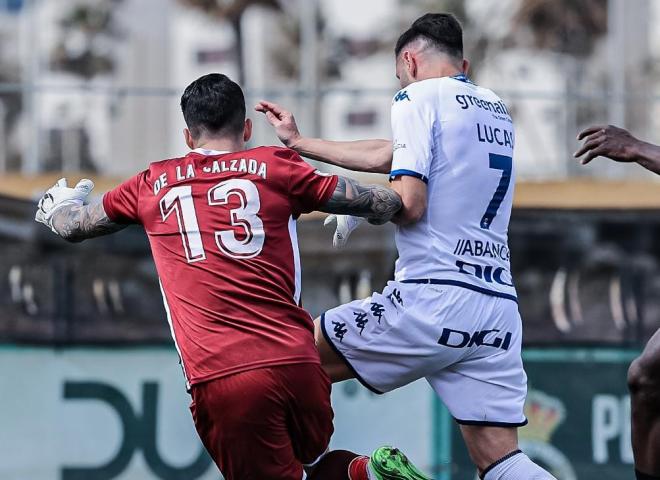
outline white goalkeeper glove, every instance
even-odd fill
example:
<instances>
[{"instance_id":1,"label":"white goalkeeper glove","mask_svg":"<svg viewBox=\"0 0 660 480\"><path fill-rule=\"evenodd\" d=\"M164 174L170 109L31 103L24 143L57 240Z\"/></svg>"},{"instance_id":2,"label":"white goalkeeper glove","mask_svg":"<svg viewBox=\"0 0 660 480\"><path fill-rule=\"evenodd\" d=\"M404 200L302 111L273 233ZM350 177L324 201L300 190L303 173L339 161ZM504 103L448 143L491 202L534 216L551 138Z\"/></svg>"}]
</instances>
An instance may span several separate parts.
<instances>
[{"instance_id":1,"label":"white goalkeeper glove","mask_svg":"<svg viewBox=\"0 0 660 480\"><path fill-rule=\"evenodd\" d=\"M82 206L90 193L94 187L94 183L88 179L81 179L74 188L68 188L66 179L62 177L54 186L47 190L38 203L38 208L35 216L35 220L49 227L53 232L57 233L52 226L52 215L59 209L65 206Z\"/></svg>"},{"instance_id":2,"label":"white goalkeeper glove","mask_svg":"<svg viewBox=\"0 0 660 480\"><path fill-rule=\"evenodd\" d=\"M336 221L336 228L333 237L333 248L343 248L347 242L348 238L352 232L354 230L367 220L365 218L348 215L336 215L332 214L327 217L324 222L324 227L330 224L334 221Z\"/></svg>"}]
</instances>

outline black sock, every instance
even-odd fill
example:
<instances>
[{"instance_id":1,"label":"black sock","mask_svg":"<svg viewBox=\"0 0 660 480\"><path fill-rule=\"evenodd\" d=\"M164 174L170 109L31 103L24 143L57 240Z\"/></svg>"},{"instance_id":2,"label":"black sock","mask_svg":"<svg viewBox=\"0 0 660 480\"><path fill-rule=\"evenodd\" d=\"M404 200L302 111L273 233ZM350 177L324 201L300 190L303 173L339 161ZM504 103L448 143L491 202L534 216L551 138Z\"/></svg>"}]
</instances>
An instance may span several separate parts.
<instances>
[{"instance_id":1,"label":"black sock","mask_svg":"<svg viewBox=\"0 0 660 480\"><path fill-rule=\"evenodd\" d=\"M660 476L650 475L641 472L636 469L635 468L635 472L636 478L638 480L660 480Z\"/></svg>"}]
</instances>

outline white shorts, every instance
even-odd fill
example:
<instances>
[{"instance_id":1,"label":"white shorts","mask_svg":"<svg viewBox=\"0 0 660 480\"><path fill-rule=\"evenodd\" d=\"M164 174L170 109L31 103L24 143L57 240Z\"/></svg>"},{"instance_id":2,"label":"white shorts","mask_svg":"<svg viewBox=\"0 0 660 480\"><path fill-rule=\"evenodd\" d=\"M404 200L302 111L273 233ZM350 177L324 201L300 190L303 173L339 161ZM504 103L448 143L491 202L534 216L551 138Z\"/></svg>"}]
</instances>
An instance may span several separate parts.
<instances>
[{"instance_id":1,"label":"white shorts","mask_svg":"<svg viewBox=\"0 0 660 480\"><path fill-rule=\"evenodd\" d=\"M377 393L384 393L425 377L459 424L521 427L527 423L523 410L527 387L527 380L521 357L522 325L517 303L512 300L489 295L456 286L428 284L389 282L383 292L328 310L321 318L321 328L326 340L344 360L364 386Z\"/></svg>"}]
</instances>

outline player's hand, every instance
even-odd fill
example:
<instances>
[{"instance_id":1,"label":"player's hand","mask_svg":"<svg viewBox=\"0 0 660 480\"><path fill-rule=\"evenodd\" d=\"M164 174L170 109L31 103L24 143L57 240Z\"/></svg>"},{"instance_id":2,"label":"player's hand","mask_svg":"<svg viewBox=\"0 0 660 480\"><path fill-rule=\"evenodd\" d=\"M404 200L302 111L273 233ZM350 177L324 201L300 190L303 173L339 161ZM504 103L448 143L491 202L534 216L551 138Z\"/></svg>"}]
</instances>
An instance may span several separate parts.
<instances>
[{"instance_id":1,"label":"player's hand","mask_svg":"<svg viewBox=\"0 0 660 480\"><path fill-rule=\"evenodd\" d=\"M331 214L324 220L324 227L332 223L332 222L336 222L336 228L333 237L333 248L342 248L346 245L348 238L352 232L354 230L367 220L365 218L348 215L337 215Z\"/></svg>"},{"instance_id":2,"label":"player's hand","mask_svg":"<svg viewBox=\"0 0 660 480\"><path fill-rule=\"evenodd\" d=\"M634 149L641 142L625 130L611 125L607 126L592 126L582 131L578 136L578 140L584 140L583 146L575 152L574 157L579 158L586 154L580 162L584 165L590 162L595 158L599 156L603 156L619 162L630 162L635 161Z\"/></svg>"},{"instance_id":3,"label":"player's hand","mask_svg":"<svg viewBox=\"0 0 660 480\"><path fill-rule=\"evenodd\" d=\"M46 225L53 230L52 221L52 216L56 211L65 206L82 206L90 193L94 187L94 183L88 179L81 179L74 188L68 188L66 179L62 177L54 186L47 190L38 203L38 208L35 216L35 220Z\"/></svg>"},{"instance_id":4,"label":"player's hand","mask_svg":"<svg viewBox=\"0 0 660 480\"><path fill-rule=\"evenodd\" d=\"M261 101L255 107L256 111L264 113L268 121L274 128L276 134L280 140L286 147L294 149L301 136L294 117L292 113L284 109L279 105L271 102Z\"/></svg>"}]
</instances>

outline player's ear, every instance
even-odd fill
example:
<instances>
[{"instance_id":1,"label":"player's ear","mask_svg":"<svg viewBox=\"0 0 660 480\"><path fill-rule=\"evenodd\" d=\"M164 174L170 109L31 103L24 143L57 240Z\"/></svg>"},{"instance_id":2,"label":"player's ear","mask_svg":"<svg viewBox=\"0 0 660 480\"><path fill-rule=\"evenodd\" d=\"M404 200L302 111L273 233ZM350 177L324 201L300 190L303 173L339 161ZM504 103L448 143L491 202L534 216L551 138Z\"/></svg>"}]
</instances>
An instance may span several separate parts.
<instances>
[{"instance_id":1,"label":"player's ear","mask_svg":"<svg viewBox=\"0 0 660 480\"><path fill-rule=\"evenodd\" d=\"M406 68L411 79L417 79L417 72L418 68L416 59L414 55L409 51L404 51L403 56L404 64Z\"/></svg>"},{"instance_id":2,"label":"player's ear","mask_svg":"<svg viewBox=\"0 0 660 480\"><path fill-rule=\"evenodd\" d=\"M250 118L246 118L244 126L243 138L244 142L248 142L250 139L252 135L252 129L253 125L251 120Z\"/></svg>"},{"instance_id":3,"label":"player's ear","mask_svg":"<svg viewBox=\"0 0 660 480\"><path fill-rule=\"evenodd\" d=\"M463 59L462 62L462 72L466 75L468 75L470 66L470 64L469 60L465 59Z\"/></svg>"},{"instance_id":4,"label":"player's ear","mask_svg":"<svg viewBox=\"0 0 660 480\"><path fill-rule=\"evenodd\" d=\"M183 132L185 141L187 146L192 150L194 150L195 146L194 145L194 141L191 133L189 129L188 128L184 128Z\"/></svg>"}]
</instances>

